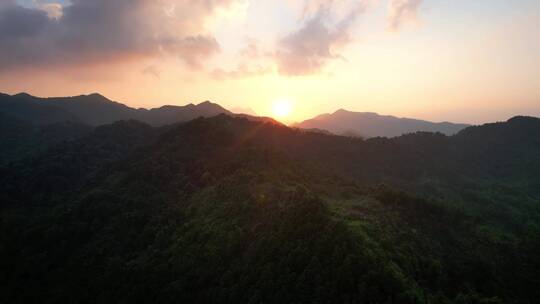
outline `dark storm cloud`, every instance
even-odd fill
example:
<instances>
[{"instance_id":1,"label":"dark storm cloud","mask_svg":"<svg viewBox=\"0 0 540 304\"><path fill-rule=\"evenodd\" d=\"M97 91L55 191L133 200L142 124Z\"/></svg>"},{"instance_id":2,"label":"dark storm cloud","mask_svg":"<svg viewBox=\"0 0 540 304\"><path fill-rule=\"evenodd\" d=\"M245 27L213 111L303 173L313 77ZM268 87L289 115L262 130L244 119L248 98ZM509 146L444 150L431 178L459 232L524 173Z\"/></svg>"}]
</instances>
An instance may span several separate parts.
<instances>
[{"instance_id":1,"label":"dark storm cloud","mask_svg":"<svg viewBox=\"0 0 540 304\"><path fill-rule=\"evenodd\" d=\"M34 37L44 30L47 26L49 22L49 19L44 11L41 11L28 9L14 5L3 7L0 13L0 40L4 43L8 42L11 40L20 40Z\"/></svg>"}]
</instances>

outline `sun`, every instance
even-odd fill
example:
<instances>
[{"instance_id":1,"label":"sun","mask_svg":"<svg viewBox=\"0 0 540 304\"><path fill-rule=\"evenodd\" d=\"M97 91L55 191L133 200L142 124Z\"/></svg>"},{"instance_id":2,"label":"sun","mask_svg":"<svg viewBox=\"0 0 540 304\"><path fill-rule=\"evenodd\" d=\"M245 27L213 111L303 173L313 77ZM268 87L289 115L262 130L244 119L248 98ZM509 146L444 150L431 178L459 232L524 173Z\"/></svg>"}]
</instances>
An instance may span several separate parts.
<instances>
[{"instance_id":1,"label":"sun","mask_svg":"<svg viewBox=\"0 0 540 304\"><path fill-rule=\"evenodd\" d=\"M281 119L285 119L289 117L293 111L293 104L290 99L282 98L281 98L274 101L272 107L272 111L275 118Z\"/></svg>"}]
</instances>

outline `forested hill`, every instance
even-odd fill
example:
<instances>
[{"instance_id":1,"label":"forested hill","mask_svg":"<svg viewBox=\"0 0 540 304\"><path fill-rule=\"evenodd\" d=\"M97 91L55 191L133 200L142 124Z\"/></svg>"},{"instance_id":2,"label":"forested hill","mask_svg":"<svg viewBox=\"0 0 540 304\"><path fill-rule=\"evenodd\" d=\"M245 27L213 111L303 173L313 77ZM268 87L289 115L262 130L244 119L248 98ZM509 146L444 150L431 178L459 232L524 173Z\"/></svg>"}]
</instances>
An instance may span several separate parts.
<instances>
[{"instance_id":1,"label":"forested hill","mask_svg":"<svg viewBox=\"0 0 540 304\"><path fill-rule=\"evenodd\" d=\"M163 303L183 302L238 303L534 303L540 296L540 135L540 118L517 117L505 122L468 128L451 137L433 133L415 133L390 139L378 138L366 140L308 132L269 122L257 122L221 115L210 118L200 118L181 124L157 128L135 121L123 121L62 137L43 150L11 158L0 169L1 214L0 229L0 292L8 303L98 302Z\"/></svg>"}]
</instances>

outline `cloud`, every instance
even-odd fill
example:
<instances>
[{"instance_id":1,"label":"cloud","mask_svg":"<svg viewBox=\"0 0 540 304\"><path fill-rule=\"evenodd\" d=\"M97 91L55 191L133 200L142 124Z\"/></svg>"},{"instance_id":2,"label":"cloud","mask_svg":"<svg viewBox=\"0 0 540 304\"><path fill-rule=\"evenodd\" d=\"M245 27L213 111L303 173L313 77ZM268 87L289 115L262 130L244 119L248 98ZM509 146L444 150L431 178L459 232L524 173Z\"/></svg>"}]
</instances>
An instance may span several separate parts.
<instances>
[{"instance_id":1,"label":"cloud","mask_svg":"<svg viewBox=\"0 0 540 304\"><path fill-rule=\"evenodd\" d=\"M33 6L23 6L12 0L4 0L0 6L0 70L33 65L59 65L80 64L129 59L133 57L167 55L177 56L191 68L200 68L203 60L219 52L218 42L208 32L205 25L217 10L226 8L236 0L112 0L71 0L69 5L63 7L57 3L42 4L38 2Z\"/></svg>"},{"instance_id":2,"label":"cloud","mask_svg":"<svg viewBox=\"0 0 540 304\"><path fill-rule=\"evenodd\" d=\"M323 1L307 2L302 13L303 24L296 30L288 34L279 41L275 57L279 73L283 75L294 76L312 74L320 71L329 61L343 57L335 52L343 47L350 42L350 31L351 27L361 13L363 13L366 7L366 2L360 1L338 1Z\"/></svg>"},{"instance_id":3,"label":"cloud","mask_svg":"<svg viewBox=\"0 0 540 304\"><path fill-rule=\"evenodd\" d=\"M37 7L42 10L45 11L50 19L58 19L62 17L63 13L63 6L59 3L40 3L36 5L38 6Z\"/></svg>"},{"instance_id":4,"label":"cloud","mask_svg":"<svg viewBox=\"0 0 540 304\"><path fill-rule=\"evenodd\" d=\"M14 0L3 0L5 1L0 1L0 9L4 9L5 8L10 7L16 4L16 1Z\"/></svg>"},{"instance_id":5,"label":"cloud","mask_svg":"<svg viewBox=\"0 0 540 304\"><path fill-rule=\"evenodd\" d=\"M424 0L390 0L389 4L388 29L392 31L396 31L400 29L403 25L407 23L416 21L418 17L418 11L423 1Z\"/></svg>"},{"instance_id":6,"label":"cloud","mask_svg":"<svg viewBox=\"0 0 540 304\"><path fill-rule=\"evenodd\" d=\"M237 60L236 66L232 69L216 68L210 73L211 77L216 80L240 79L260 76L274 72L273 71L273 66L272 61L274 56L272 52L265 51L259 40L247 37L244 47L239 50L236 56Z\"/></svg>"},{"instance_id":7,"label":"cloud","mask_svg":"<svg viewBox=\"0 0 540 304\"><path fill-rule=\"evenodd\" d=\"M245 64L239 64L235 69L231 70L226 70L219 68L213 70L211 74L212 78L216 80L239 79L261 76L272 72L271 68L265 66L257 65L249 66Z\"/></svg>"},{"instance_id":8,"label":"cloud","mask_svg":"<svg viewBox=\"0 0 540 304\"><path fill-rule=\"evenodd\" d=\"M222 52L221 46L211 31L218 26L216 20L225 20L228 12L247 7L247 0L33 0L0 0L0 73L23 67L31 67L44 70L63 67L76 68L100 65L109 67L112 63L153 62L141 60L159 57L175 57L189 69L204 69L215 78L237 78L252 77L277 71L281 75L290 76L307 75L321 72L331 61L344 59L340 52L352 41L351 36L353 25L374 0L287 0L293 16L297 16L297 25L278 35L263 38L264 44L254 39L248 39L246 44L226 67L213 69L216 62L208 59ZM421 0L390 0L388 21L390 29L395 30L405 23L415 19ZM218 30L216 34L223 39L225 46L234 44L233 39ZM259 36L248 31L240 33L236 28L234 34ZM222 55L231 55L225 50Z\"/></svg>"},{"instance_id":9,"label":"cloud","mask_svg":"<svg viewBox=\"0 0 540 304\"><path fill-rule=\"evenodd\" d=\"M239 52L240 56L245 58L254 59L261 58L259 57L263 56L259 41L255 39L251 38L247 38L247 42L243 49Z\"/></svg>"},{"instance_id":10,"label":"cloud","mask_svg":"<svg viewBox=\"0 0 540 304\"><path fill-rule=\"evenodd\" d=\"M193 68L198 69L202 67L201 65L203 60L219 52L220 47L217 41L213 37L207 36L203 36L199 35L197 36L193 36L187 37L177 42L175 42L178 53L183 61L189 66Z\"/></svg>"},{"instance_id":11,"label":"cloud","mask_svg":"<svg viewBox=\"0 0 540 304\"><path fill-rule=\"evenodd\" d=\"M147 66L140 72L144 75L149 75L159 79L161 74L161 72L159 68L153 65L148 65L150 66Z\"/></svg>"}]
</instances>

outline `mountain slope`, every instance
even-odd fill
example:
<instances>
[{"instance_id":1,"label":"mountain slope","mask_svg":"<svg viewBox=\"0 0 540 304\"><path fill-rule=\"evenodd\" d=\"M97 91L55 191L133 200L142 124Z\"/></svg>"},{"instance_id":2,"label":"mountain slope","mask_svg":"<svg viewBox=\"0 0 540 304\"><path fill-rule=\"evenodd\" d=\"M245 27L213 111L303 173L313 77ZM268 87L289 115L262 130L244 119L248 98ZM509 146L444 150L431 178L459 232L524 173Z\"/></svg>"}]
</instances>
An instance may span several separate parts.
<instances>
[{"instance_id":1,"label":"mountain slope","mask_svg":"<svg viewBox=\"0 0 540 304\"><path fill-rule=\"evenodd\" d=\"M0 169L0 192L1 198L0 245L0 290L9 303L48 302L96 302L323 303L533 303L538 298L540 239L540 194L531 184L539 184L540 118L518 117L507 122L469 128L452 137L428 133L417 133L390 139L380 138L365 140L307 132L272 123L221 115L157 129L134 121L100 127L87 136L61 144L33 158Z\"/></svg>"},{"instance_id":2,"label":"mountain slope","mask_svg":"<svg viewBox=\"0 0 540 304\"><path fill-rule=\"evenodd\" d=\"M156 126L181 122L188 121L200 117L211 117L220 114L231 114L229 111L216 104L206 101L197 105L191 104L184 106L165 106L148 110L140 109L139 112L139 118L143 121L152 125Z\"/></svg>"},{"instance_id":3,"label":"mountain slope","mask_svg":"<svg viewBox=\"0 0 540 304\"><path fill-rule=\"evenodd\" d=\"M74 114L65 109L63 109L52 104L38 102L38 99L27 94L22 93L13 96L2 94L0 96L0 111L3 115L12 117L18 120L34 124L43 125L59 122L74 121L79 121L80 119Z\"/></svg>"},{"instance_id":4,"label":"mountain slope","mask_svg":"<svg viewBox=\"0 0 540 304\"><path fill-rule=\"evenodd\" d=\"M154 109L134 109L123 104L112 101L99 94L84 95L69 97L47 98L40 98L23 93L11 96L4 94L0 94L0 113L7 115L32 124L43 125L53 123L70 121L95 126L112 123L121 120L135 119L152 125L157 126L187 121L199 117L209 117L224 113L230 115L229 111L216 104L207 101L197 105L190 104L185 106L165 106Z\"/></svg>"},{"instance_id":5,"label":"mountain slope","mask_svg":"<svg viewBox=\"0 0 540 304\"><path fill-rule=\"evenodd\" d=\"M35 126L17 118L0 113L0 137L2 140L0 147L0 166L21 159L40 153L55 145L65 141L70 141L84 136L90 133L92 128L86 125L70 122L55 123L44 125Z\"/></svg>"},{"instance_id":6,"label":"mountain slope","mask_svg":"<svg viewBox=\"0 0 540 304\"><path fill-rule=\"evenodd\" d=\"M258 116L258 114L252 109L248 107L234 107L236 108L232 108L231 111L232 112L236 114L243 114L253 116Z\"/></svg>"},{"instance_id":7,"label":"mountain slope","mask_svg":"<svg viewBox=\"0 0 540 304\"><path fill-rule=\"evenodd\" d=\"M95 126L112 123L119 120L139 119L139 111L123 104L112 101L101 95L96 93L88 95L83 95L71 97L49 98L41 98L31 97L31 98L35 104L46 104L51 105L71 113L76 117L77 117L79 122L93 126Z\"/></svg>"},{"instance_id":8,"label":"mountain slope","mask_svg":"<svg viewBox=\"0 0 540 304\"><path fill-rule=\"evenodd\" d=\"M331 114L323 114L311 119L302 122L296 125L296 127L307 129L320 129L327 130L335 134L353 136L358 136L366 138L375 137L393 137L405 134L419 131L432 132L437 132L449 135L455 134L469 125L463 124L455 124L447 122L436 123L414 119L404 118L399 118L392 116L382 116L375 113L352 112L341 109Z\"/></svg>"}]
</instances>

